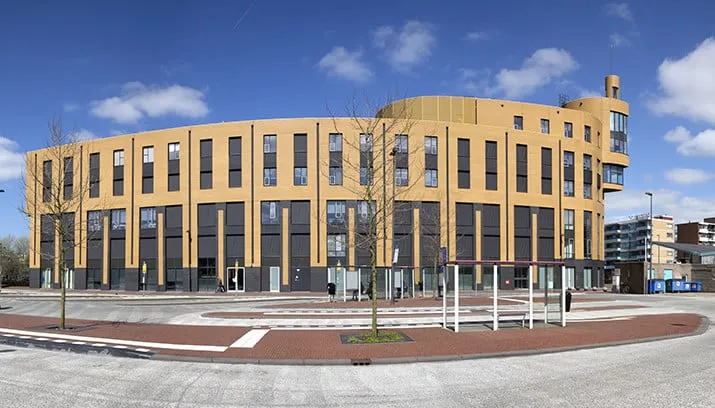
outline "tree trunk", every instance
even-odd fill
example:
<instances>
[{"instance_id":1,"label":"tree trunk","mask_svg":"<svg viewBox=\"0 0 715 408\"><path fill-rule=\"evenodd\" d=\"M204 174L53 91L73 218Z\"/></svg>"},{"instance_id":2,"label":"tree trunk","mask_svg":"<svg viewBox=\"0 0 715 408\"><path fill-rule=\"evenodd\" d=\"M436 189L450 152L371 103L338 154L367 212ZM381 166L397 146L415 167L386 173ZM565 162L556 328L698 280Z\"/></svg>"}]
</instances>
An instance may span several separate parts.
<instances>
[{"instance_id":1,"label":"tree trunk","mask_svg":"<svg viewBox=\"0 0 715 408\"><path fill-rule=\"evenodd\" d=\"M66 295L65 272L62 267L64 263L61 255L60 272L60 284L61 288L60 299L60 316L59 329L64 331L65 327L65 297Z\"/></svg>"},{"instance_id":2,"label":"tree trunk","mask_svg":"<svg viewBox=\"0 0 715 408\"><path fill-rule=\"evenodd\" d=\"M378 335L377 316L377 300L376 279L377 281L376 274L377 276L375 263L373 260L371 267L371 281L372 303L372 316L371 329L373 337Z\"/></svg>"}]
</instances>

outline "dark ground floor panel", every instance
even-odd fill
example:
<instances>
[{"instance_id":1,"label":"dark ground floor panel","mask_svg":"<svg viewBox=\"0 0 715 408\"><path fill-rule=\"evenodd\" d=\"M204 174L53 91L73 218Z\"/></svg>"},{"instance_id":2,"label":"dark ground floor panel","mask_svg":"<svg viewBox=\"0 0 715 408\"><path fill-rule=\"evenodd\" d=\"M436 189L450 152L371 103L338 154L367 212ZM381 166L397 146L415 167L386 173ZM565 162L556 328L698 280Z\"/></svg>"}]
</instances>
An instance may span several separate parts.
<instances>
[{"instance_id":1,"label":"dark ground floor panel","mask_svg":"<svg viewBox=\"0 0 715 408\"><path fill-rule=\"evenodd\" d=\"M67 274L67 288L77 290L120 290L134 292L147 291L214 292L219 282L212 277L212 282L202 281L196 268L184 268L165 270L160 278L157 271L144 272L139 268L113 269L109 271L108 282L104 281L102 273L97 269L76 268ZM340 280L340 273L336 274L334 266L290 266L286 274L280 266L242 267L235 271L225 271L219 277L227 291L250 292L306 292L325 293L329 280ZM595 260L565 260L567 287L571 289L587 289L602 288L605 283L604 262ZM458 281L460 290L489 290L493 288L493 266L460 265ZM431 267L416 269L400 267L401 279L406 287L414 283L416 290L432 291L434 286L441 287L441 271ZM528 267L510 266L498 266L497 284L500 290L528 289ZM534 289L561 288L561 271L556 267L534 266L532 284ZM59 289L60 285L48 270L42 271L38 268L30 269L30 287ZM377 290L382 292L389 281L386 267L378 267ZM370 272L369 267L362 267L361 280L364 286L369 282ZM450 266L448 274L448 290L454 290L454 270Z\"/></svg>"}]
</instances>

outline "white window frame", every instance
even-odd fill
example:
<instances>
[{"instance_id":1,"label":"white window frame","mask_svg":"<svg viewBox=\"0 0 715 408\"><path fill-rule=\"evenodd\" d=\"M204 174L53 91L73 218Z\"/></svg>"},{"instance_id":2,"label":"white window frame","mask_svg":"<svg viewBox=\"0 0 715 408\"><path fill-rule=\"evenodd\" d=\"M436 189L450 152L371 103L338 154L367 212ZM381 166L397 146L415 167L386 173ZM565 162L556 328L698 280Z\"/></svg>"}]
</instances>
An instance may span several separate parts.
<instances>
[{"instance_id":1,"label":"white window frame","mask_svg":"<svg viewBox=\"0 0 715 408\"><path fill-rule=\"evenodd\" d=\"M115 167L120 166L124 166L124 150L115 150L114 153L114 165Z\"/></svg>"},{"instance_id":2,"label":"white window frame","mask_svg":"<svg viewBox=\"0 0 715 408\"><path fill-rule=\"evenodd\" d=\"M425 186L428 187L438 187L438 173L436 169L426 169L425 172Z\"/></svg>"},{"instance_id":3,"label":"white window frame","mask_svg":"<svg viewBox=\"0 0 715 408\"><path fill-rule=\"evenodd\" d=\"M277 139L276 135L264 135L263 137L264 149L264 154L269 153L276 153L277 151Z\"/></svg>"},{"instance_id":4,"label":"white window frame","mask_svg":"<svg viewBox=\"0 0 715 408\"><path fill-rule=\"evenodd\" d=\"M342 133L330 133L329 136L329 151L332 152L342 152L343 150L342 141L342 137L343 137Z\"/></svg>"},{"instance_id":5,"label":"white window frame","mask_svg":"<svg viewBox=\"0 0 715 408\"><path fill-rule=\"evenodd\" d=\"M436 155L438 154L438 140L436 136L425 136L425 154Z\"/></svg>"},{"instance_id":6,"label":"white window frame","mask_svg":"<svg viewBox=\"0 0 715 408\"><path fill-rule=\"evenodd\" d=\"M550 134L550 120L548 119L544 119L542 118L540 122L541 126L541 133L544 134Z\"/></svg>"},{"instance_id":7,"label":"white window frame","mask_svg":"<svg viewBox=\"0 0 715 408\"><path fill-rule=\"evenodd\" d=\"M395 137L395 152L398 153L407 153L408 151L408 135L406 134L396 134Z\"/></svg>"},{"instance_id":8,"label":"white window frame","mask_svg":"<svg viewBox=\"0 0 715 408\"><path fill-rule=\"evenodd\" d=\"M145 207L140 209L140 229L155 229L157 226L157 222L156 207ZM145 220L149 225L145 228L144 226ZM144 218L147 217L149 218Z\"/></svg>"},{"instance_id":9,"label":"white window frame","mask_svg":"<svg viewBox=\"0 0 715 408\"><path fill-rule=\"evenodd\" d=\"M573 123L569 122L564 122L564 137L569 138L573 138Z\"/></svg>"},{"instance_id":10,"label":"white window frame","mask_svg":"<svg viewBox=\"0 0 715 408\"><path fill-rule=\"evenodd\" d=\"M178 142L168 143L168 160L179 160L180 158L180 143Z\"/></svg>"},{"instance_id":11,"label":"white window frame","mask_svg":"<svg viewBox=\"0 0 715 408\"><path fill-rule=\"evenodd\" d=\"M370 134L361 133L359 137L360 137L360 151L363 152L372 152L373 150L373 142L374 144L373 136L374 135Z\"/></svg>"},{"instance_id":12,"label":"white window frame","mask_svg":"<svg viewBox=\"0 0 715 408\"><path fill-rule=\"evenodd\" d=\"M143 163L153 163L154 161L154 147L152 146L145 146L147 147L143 147Z\"/></svg>"}]
</instances>

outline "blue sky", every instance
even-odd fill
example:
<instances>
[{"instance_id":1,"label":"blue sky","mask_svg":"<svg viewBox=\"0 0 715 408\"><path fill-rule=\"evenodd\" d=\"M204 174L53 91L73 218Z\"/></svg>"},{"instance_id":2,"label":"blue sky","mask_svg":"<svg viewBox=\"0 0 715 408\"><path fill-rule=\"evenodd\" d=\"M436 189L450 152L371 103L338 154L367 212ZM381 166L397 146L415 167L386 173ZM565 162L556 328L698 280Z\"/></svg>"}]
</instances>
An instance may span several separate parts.
<instances>
[{"instance_id":1,"label":"blue sky","mask_svg":"<svg viewBox=\"0 0 715 408\"><path fill-rule=\"evenodd\" d=\"M390 89L402 96L441 94L514 99L556 105L559 93L574 97L602 93L604 76L609 73L609 50L613 49L613 72L621 76L622 97L632 104L629 122L631 166L625 173L625 192L607 196L608 217L646 211L645 189L654 191L655 212L666 212L683 221L715 214L714 172L710 164L715 152L715 35L712 21L715 3L689 0L679 2L635 1L625 3L561 0L497 2L331 1L215 1L33 2L3 1L0 19L0 186L7 191L0 196L0 234L26 234L26 222L16 209L22 201L20 174L24 151L42 147L52 115L62 114L66 126L88 138L189 124L277 117L326 116L328 106L338 110L355 91L381 97Z\"/></svg>"}]
</instances>

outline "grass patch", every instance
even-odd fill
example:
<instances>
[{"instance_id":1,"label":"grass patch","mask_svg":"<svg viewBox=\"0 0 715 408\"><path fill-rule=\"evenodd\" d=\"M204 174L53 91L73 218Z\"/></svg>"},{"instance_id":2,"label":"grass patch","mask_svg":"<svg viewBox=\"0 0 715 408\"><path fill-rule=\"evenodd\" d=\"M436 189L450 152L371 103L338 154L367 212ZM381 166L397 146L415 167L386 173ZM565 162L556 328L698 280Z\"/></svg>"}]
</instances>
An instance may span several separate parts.
<instances>
[{"instance_id":1,"label":"grass patch","mask_svg":"<svg viewBox=\"0 0 715 408\"><path fill-rule=\"evenodd\" d=\"M414 341L408 336L399 332L379 332L376 336L371 333L343 334L340 335L342 344L374 344L389 343L410 342Z\"/></svg>"}]
</instances>

